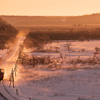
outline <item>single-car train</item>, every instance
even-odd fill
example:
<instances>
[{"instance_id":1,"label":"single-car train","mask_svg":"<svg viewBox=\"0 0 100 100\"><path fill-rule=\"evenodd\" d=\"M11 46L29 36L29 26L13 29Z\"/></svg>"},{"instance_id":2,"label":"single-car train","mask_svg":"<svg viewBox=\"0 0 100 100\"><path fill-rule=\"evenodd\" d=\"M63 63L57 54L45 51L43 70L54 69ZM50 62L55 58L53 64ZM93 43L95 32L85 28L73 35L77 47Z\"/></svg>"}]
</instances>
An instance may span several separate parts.
<instances>
[{"instance_id":1,"label":"single-car train","mask_svg":"<svg viewBox=\"0 0 100 100\"><path fill-rule=\"evenodd\" d=\"M0 81L3 80L4 76L4 69L0 69Z\"/></svg>"}]
</instances>

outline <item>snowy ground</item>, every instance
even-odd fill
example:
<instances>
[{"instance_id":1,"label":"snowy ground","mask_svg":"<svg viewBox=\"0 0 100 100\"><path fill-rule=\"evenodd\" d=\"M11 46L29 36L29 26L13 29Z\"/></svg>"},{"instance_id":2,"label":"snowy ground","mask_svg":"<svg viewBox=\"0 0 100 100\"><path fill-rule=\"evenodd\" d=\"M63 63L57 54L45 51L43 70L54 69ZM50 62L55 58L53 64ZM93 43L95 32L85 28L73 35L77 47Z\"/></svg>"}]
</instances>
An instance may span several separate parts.
<instances>
[{"instance_id":1,"label":"snowy ground","mask_svg":"<svg viewBox=\"0 0 100 100\"><path fill-rule=\"evenodd\" d=\"M5 77L4 84L5 88L8 92L10 94L18 100L63 100L100 100L100 73L99 68L100 70L100 65L99 63L94 65L88 64L76 64L75 66L72 64L68 64L67 62L73 59L81 59L86 60L90 58L93 58L95 51L95 47L99 47L99 45L100 41L86 41L82 42L76 41L71 42L70 51L67 50L66 45L70 42L62 41L58 41L60 42L55 42L51 44L47 44L45 47L45 49L51 48L51 46L54 51L55 47L59 47L58 51L60 51L58 53L52 52L51 53L47 52L46 53L40 52L29 52L29 50L25 50L25 51L28 55L41 56L45 56L49 55L51 58L56 60L63 61L61 67L55 70L50 70L46 67L42 65L36 65L38 66L34 68L30 67L29 68L21 65L18 65L17 70L17 75L15 78L15 88L11 87L9 87L8 75L10 74L12 66L14 66L14 61L12 61L17 54L16 52L17 52L19 48L19 44L15 44L17 45L15 50L12 52L13 56L9 56L11 57L6 61L7 68L6 66L5 70L7 70L7 73ZM18 93L19 95L16 94L16 89L18 89ZM75 67L74 71L70 68ZM60 57L61 53L63 57L61 59ZM84 49L84 50L82 53L82 49ZM99 58L99 54L95 56L98 56ZM8 68L9 66L9 70L8 70L7 66ZM9 64L8 62L9 60Z\"/></svg>"}]
</instances>

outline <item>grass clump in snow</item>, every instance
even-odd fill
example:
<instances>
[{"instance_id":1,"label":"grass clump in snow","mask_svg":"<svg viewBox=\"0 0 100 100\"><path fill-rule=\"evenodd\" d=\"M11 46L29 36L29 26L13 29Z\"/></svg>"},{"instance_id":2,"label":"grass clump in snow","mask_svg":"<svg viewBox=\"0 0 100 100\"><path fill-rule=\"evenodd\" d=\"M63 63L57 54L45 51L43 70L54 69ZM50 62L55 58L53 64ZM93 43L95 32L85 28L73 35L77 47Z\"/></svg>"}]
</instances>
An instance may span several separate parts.
<instances>
[{"instance_id":1,"label":"grass clump in snow","mask_svg":"<svg viewBox=\"0 0 100 100\"><path fill-rule=\"evenodd\" d=\"M29 65L36 66L38 64L45 64L43 65L47 64L52 63L51 58L50 60L50 56L40 57L36 56L32 56L30 59L27 54L26 55L25 53L21 55L18 62L24 65Z\"/></svg>"},{"instance_id":2,"label":"grass clump in snow","mask_svg":"<svg viewBox=\"0 0 100 100\"><path fill-rule=\"evenodd\" d=\"M69 60L69 62L67 63L74 64L80 64L78 63L83 64L87 64L91 65L100 64L99 59L100 61L100 57L91 57L93 58L81 59L73 59Z\"/></svg>"}]
</instances>

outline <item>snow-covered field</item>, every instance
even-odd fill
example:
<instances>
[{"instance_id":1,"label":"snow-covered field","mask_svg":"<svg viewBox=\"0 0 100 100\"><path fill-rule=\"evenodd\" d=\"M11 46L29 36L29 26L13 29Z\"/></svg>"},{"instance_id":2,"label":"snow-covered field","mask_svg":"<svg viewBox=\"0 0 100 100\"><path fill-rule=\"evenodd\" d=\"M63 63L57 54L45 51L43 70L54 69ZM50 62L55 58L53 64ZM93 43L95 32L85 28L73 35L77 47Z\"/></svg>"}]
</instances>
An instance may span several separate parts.
<instances>
[{"instance_id":1,"label":"snow-covered field","mask_svg":"<svg viewBox=\"0 0 100 100\"><path fill-rule=\"evenodd\" d=\"M35 56L49 56L56 62L58 67L55 69L51 68L50 70L48 67L48 65L37 65L35 68L31 67L26 67L19 64L17 66L17 74L15 77L15 88L11 87L9 87L10 82L8 81L8 77L5 77L5 79L3 83L7 92L17 99L18 100L100 100L100 73L99 54L96 55L95 58L98 63L94 64L88 63L68 63L72 60L76 61L77 59L83 61L83 60L86 61L93 58L95 53L95 47L99 47L99 45L100 41L94 40L96 41L81 41L83 42L77 41L69 41L71 42L65 41L60 41L56 42L56 41L50 44L47 44L44 49L51 49L52 47L52 51L55 51L55 48L57 48L59 52L29 52L29 50L25 49L24 52L25 52L30 56L34 55ZM9 59L9 65L14 64L14 60L12 63L12 59L13 59L15 55L16 58L16 53L14 56L13 54L13 58L11 56ZM65 47L70 43L70 48L69 52L67 49L69 48ZM16 94L16 89L18 90L18 94ZM10 74L8 72L6 76ZM11 68L13 66L10 66L10 70ZM16 50L13 53L18 51ZM17 46L19 49L18 45ZM6 64L7 66L7 61Z\"/></svg>"}]
</instances>

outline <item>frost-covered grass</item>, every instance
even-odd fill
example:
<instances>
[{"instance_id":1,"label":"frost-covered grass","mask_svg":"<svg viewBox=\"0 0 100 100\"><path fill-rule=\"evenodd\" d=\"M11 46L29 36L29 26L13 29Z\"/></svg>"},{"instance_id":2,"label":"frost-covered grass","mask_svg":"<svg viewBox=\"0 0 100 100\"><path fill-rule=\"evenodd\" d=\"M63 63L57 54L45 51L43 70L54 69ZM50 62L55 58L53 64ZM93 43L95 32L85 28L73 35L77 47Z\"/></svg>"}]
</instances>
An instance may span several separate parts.
<instances>
[{"instance_id":1,"label":"frost-covered grass","mask_svg":"<svg viewBox=\"0 0 100 100\"><path fill-rule=\"evenodd\" d=\"M4 81L4 83L5 87L8 92L19 100L29 100L29 98L31 98L30 100L62 100L60 99L67 100L100 100L100 70L99 54L98 54L94 56L95 52L95 47L99 47L99 45L100 41L86 41L82 42L76 41L60 41L56 42L56 41L51 44L49 44L45 45L44 50L46 49L50 49L55 50L55 47L58 47L59 52L58 53L54 52L30 52L35 50L30 50L24 49L23 53L24 52L30 57L34 56L35 57L41 57L50 56L50 57L53 62L54 63L46 64L47 65L41 64L36 64L34 68L30 65L22 65L18 64L17 71L17 75L15 78L15 88L9 87L9 83L8 81ZM98 63L89 63L86 61L93 59L93 58L95 59L91 62L95 61ZM16 89L18 89L19 95L16 95ZM69 51L68 48L66 45L68 45L70 43ZM83 62L84 60L84 64Z\"/></svg>"}]
</instances>

